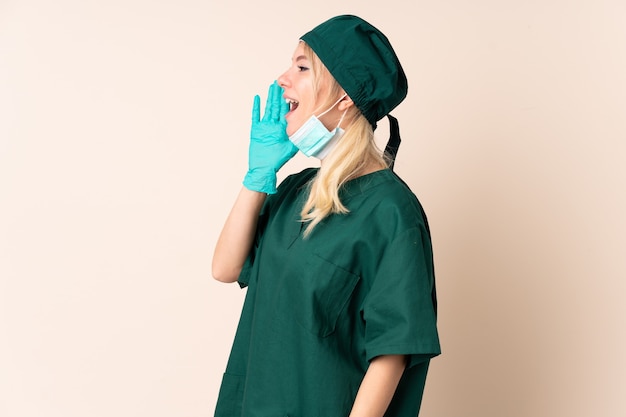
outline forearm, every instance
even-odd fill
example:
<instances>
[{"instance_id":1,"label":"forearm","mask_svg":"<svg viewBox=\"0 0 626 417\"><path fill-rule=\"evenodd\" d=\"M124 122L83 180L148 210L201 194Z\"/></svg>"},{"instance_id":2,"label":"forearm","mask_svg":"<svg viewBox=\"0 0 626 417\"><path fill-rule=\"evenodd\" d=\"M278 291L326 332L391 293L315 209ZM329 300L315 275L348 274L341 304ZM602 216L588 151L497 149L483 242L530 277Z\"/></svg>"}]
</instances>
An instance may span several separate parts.
<instances>
[{"instance_id":1,"label":"forearm","mask_svg":"<svg viewBox=\"0 0 626 417\"><path fill-rule=\"evenodd\" d=\"M349 417L382 417L387 409L396 390L397 386L406 366L406 356L402 355L383 355L372 360L359 389Z\"/></svg>"},{"instance_id":2,"label":"forearm","mask_svg":"<svg viewBox=\"0 0 626 417\"><path fill-rule=\"evenodd\" d=\"M238 196L219 236L215 249L212 264L212 274L216 280L224 282L236 282L253 242L260 210L267 196L265 193L253 191L243 187Z\"/></svg>"}]
</instances>

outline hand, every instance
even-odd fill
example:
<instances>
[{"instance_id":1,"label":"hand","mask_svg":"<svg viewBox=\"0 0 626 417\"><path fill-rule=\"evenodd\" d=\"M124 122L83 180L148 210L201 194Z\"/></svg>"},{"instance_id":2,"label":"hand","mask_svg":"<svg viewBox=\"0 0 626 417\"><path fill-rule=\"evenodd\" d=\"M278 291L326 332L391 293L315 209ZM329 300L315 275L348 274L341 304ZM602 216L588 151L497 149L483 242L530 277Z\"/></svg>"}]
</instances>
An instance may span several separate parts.
<instances>
[{"instance_id":1,"label":"hand","mask_svg":"<svg viewBox=\"0 0 626 417\"><path fill-rule=\"evenodd\" d=\"M244 186L250 190L272 194L276 192L276 173L285 163L295 155L298 149L289 140L286 130L287 123L285 119L289 106L282 97L282 89L275 80L269 88L265 111L262 119L260 119L260 97L255 95L252 112L252 121L249 150L249 169L243 181Z\"/></svg>"}]
</instances>

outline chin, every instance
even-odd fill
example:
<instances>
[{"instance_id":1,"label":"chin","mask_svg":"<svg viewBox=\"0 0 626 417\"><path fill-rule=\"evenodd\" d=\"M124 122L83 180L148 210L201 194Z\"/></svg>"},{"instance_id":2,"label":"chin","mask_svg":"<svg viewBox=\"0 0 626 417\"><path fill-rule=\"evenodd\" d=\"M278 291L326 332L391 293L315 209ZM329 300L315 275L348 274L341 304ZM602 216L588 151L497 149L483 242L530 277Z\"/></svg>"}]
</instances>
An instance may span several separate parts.
<instances>
[{"instance_id":1,"label":"chin","mask_svg":"<svg viewBox=\"0 0 626 417\"><path fill-rule=\"evenodd\" d=\"M293 135L296 132L305 124L306 120L307 119L303 120L302 119L301 117L296 117L294 118L292 117L287 119L286 133L289 136ZM292 116L294 115L289 115Z\"/></svg>"},{"instance_id":2,"label":"chin","mask_svg":"<svg viewBox=\"0 0 626 417\"><path fill-rule=\"evenodd\" d=\"M286 128L286 132L288 136L290 136L294 134L298 129L301 126L296 126L293 124L288 124Z\"/></svg>"}]
</instances>

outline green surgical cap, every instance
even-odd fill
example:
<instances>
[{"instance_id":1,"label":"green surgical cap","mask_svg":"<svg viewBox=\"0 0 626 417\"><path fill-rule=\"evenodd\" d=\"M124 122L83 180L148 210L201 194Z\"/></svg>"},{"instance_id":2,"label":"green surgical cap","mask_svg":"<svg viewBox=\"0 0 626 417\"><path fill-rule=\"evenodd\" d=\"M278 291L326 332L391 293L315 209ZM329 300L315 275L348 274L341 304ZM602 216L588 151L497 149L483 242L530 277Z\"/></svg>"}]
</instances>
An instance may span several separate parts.
<instances>
[{"instance_id":1,"label":"green surgical cap","mask_svg":"<svg viewBox=\"0 0 626 417\"><path fill-rule=\"evenodd\" d=\"M324 64L335 79L346 92L374 128L377 122L397 106L407 95L407 82L405 74L397 57L390 43L384 34L363 19L350 15L343 15L329 19L301 37L304 42L308 44Z\"/></svg>"}]
</instances>

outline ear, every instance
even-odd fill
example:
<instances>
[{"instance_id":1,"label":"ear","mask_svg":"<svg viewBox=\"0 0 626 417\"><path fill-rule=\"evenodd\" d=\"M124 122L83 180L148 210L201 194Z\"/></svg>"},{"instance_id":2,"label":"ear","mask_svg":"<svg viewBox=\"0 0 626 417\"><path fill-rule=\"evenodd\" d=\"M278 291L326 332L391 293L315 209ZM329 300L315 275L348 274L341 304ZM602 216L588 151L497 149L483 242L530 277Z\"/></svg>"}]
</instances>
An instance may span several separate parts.
<instances>
[{"instance_id":1,"label":"ear","mask_svg":"<svg viewBox=\"0 0 626 417\"><path fill-rule=\"evenodd\" d=\"M347 95L338 103L337 108L340 111L344 111L354 105L354 104L351 98Z\"/></svg>"}]
</instances>

